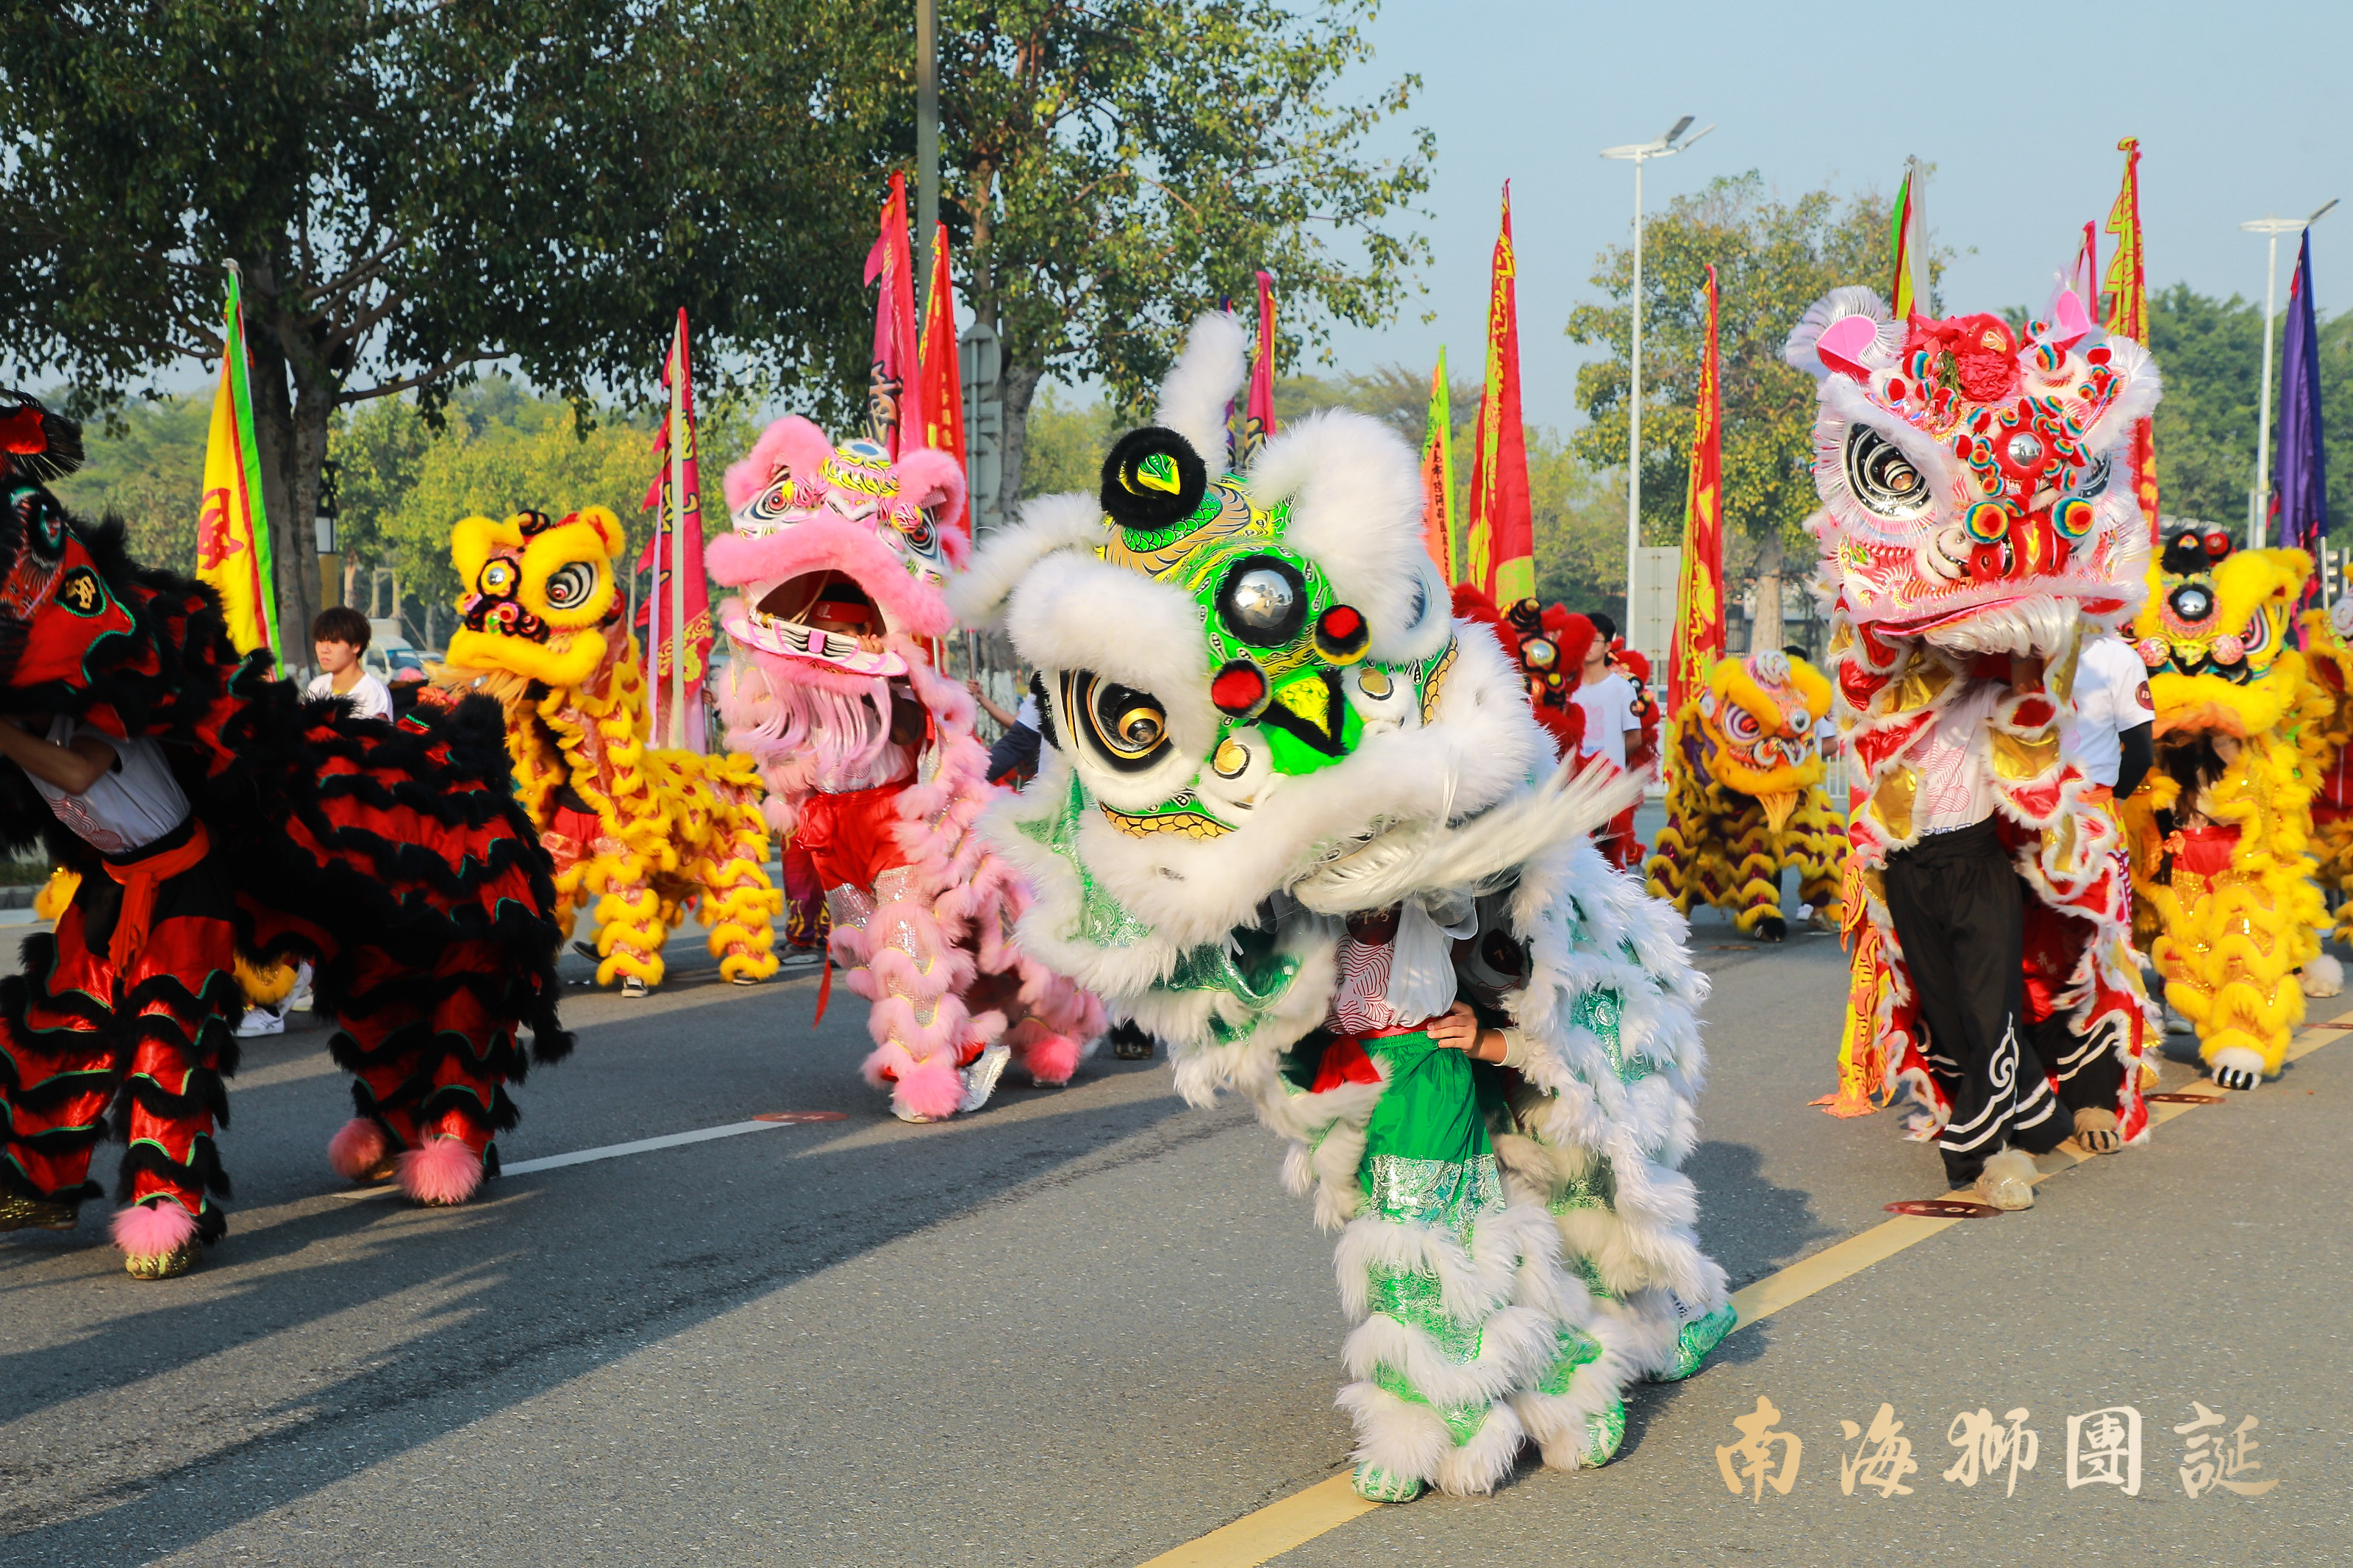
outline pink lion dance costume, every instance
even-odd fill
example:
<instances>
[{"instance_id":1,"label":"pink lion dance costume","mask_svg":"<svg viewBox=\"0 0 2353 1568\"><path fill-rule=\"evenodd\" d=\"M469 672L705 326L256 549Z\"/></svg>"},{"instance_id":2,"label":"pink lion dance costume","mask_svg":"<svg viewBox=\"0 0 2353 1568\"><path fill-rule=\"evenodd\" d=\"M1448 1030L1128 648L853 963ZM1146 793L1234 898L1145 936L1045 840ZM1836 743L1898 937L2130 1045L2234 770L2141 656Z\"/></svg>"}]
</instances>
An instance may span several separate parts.
<instances>
[{"instance_id":1,"label":"pink lion dance costume","mask_svg":"<svg viewBox=\"0 0 2353 1568\"><path fill-rule=\"evenodd\" d=\"M960 526L966 482L952 456L927 448L891 457L871 439L835 446L811 421L790 416L773 424L724 479L733 530L709 549L712 575L738 591L721 609L728 637L749 658L735 662L720 692L731 744L757 758L767 787L766 817L814 862L830 916L829 961L843 966L849 987L872 1003L868 1080L892 1087L892 1111L903 1120L926 1122L980 1107L1009 1058L1040 1085L1065 1084L1104 1029L1098 1000L1021 952L1008 935L1030 901L1026 885L970 826L998 792L986 781L986 752L972 735L974 705L966 690L934 670L931 648L954 625L944 590L972 548Z\"/></svg>"}]
</instances>

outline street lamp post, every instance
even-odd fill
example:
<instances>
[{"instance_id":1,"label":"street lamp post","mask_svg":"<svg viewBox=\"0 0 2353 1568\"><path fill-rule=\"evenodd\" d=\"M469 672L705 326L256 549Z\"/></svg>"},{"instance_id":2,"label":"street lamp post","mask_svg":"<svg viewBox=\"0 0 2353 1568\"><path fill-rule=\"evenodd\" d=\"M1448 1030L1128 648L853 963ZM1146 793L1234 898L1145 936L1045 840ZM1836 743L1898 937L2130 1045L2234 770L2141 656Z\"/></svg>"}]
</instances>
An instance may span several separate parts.
<instances>
[{"instance_id":1,"label":"street lamp post","mask_svg":"<svg viewBox=\"0 0 2353 1568\"><path fill-rule=\"evenodd\" d=\"M1634 243L1631 300L1629 490L1626 626L1622 630L1630 647L1634 646L1639 542L1641 383L1641 337L1643 231L1642 166L1649 160L1671 156L1691 146L1715 128L1713 124L1683 139L1694 117L1685 114L1663 135L1649 142L1614 147L1600 152L1603 158L1631 162L1634 166Z\"/></svg>"},{"instance_id":2,"label":"street lamp post","mask_svg":"<svg viewBox=\"0 0 2353 1568\"><path fill-rule=\"evenodd\" d=\"M2283 234L2299 234L2337 204L2333 199L2302 221L2271 216L2242 223L2242 229L2269 237L2263 342L2262 383L2259 397L2258 447L2249 500L2247 548L2261 548L2269 492L2269 443L2273 371L2273 329L2275 312L2277 241Z\"/></svg>"}]
</instances>

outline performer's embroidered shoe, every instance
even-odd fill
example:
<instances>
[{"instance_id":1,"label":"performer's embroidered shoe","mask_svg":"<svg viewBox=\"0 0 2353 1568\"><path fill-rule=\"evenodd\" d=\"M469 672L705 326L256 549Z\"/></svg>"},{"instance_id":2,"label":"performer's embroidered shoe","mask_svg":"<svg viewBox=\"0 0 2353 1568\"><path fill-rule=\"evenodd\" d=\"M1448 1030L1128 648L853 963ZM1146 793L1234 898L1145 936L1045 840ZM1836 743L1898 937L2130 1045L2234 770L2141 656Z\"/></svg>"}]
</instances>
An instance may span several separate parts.
<instances>
[{"instance_id":1,"label":"performer's embroidered shoe","mask_svg":"<svg viewBox=\"0 0 2353 1568\"><path fill-rule=\"evenodd\" d=\"M1412 1501L1425 1490L1425 1483L1420 1479L1401 1476L1384 1468L1368 1464L1358 1464L1351 1476L1351 1489L1359 1496L1375 1502L1401 1503Z\"/></svg>"},{"instance_id":2,"label":"performer's embroidered shoe","mask_svg":"<svg viewBox=\"0 0 2353 1568\"><path fill-rule=\"evenodd\" d=\"M195 1267L201 1247L199 1242L192 1239L166 1252L150 1255L126 1255L124 1265L126 1271L132 1278L142 1280L160 1280L186 1274Z\"/></svg>"},{"instance_id":3,"label":"performer's embroidered shoe","mask_svg":"<svg viewBox=\"0 0 2353 1568\"><path fill-rule=\"evenodd\" d=\"M1626 1410L1622 1401L1614 1401L1607 1410L1591 1414L1587 1417L1585 1447L1579 1462L1586 1468L1599 1468L1615 1458L1622 1443L1626 1426Z\"/></svg>"},{"instance_id":4,"label":"performer's embroidered shoe","mask_svg":"<svg viewBox=\"0 0 2353 1568\"><path fill-rule=\"evenodd\" d=\"M962 1070L965 1084L965 1095L958 1109L961 1114L979 1110L990 1098L1011 1055L1011 1047L999 1044L989 1047L972 1064Z\"/></svg>"},{"instance_id":5,"label":"performer's embroidered shoe","mask_svg":"<svg viewBox=\"0 0 2353 1568\"><path fill-rule=\"evenodd\" d=\"M2034 1202L2031 1184L2035 1173L2031 1158L2021 1151L2006 1149L1989 1157L1973 1186L1978 1200L2004 1212L2030 1209Z\"/></svg>"},{"instance_id":6,"label":"performer's embroidered shoe","mask_svg":"<svg viewBox=\"0 0 2353 1568\"><path fill-rule=\"evenodd\" d=\"M78 1205L59 1201L31 1199L0 1194L0 1232L29 1227L58 1231L73 1230L78 1223Z\"/></svg>"},{"instance_id":7,"label":"performer's embroidered shoe","mask_svg":"<svg viewBox=\"0 0 2353 1568\"><path fill-rule=\"evenodd\" d=\"M1683 1324L1679 1332L1675 1359L1668 1369L1648 1374L1647 1381L1654 1383L1676 1382L1688 1378L1700 1370L1714 1349L1726 1337L1737 1322L1737 1310L1728 1301L1704 1316Z\"/></svg>"}]
</instances>

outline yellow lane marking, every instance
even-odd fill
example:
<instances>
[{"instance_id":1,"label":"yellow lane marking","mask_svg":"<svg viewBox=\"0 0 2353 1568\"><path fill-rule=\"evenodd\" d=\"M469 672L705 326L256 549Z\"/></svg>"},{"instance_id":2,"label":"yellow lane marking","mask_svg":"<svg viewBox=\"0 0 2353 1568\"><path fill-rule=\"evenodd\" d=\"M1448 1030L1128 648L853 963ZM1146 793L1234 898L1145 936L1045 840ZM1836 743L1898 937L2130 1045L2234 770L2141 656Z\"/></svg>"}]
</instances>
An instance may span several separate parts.
<instances>
[{"instance_id":1,"label":"yellow lane marking","mask_svg":"<svg viewBox=\"0 0 2353 1568\"><path fill-rule=\"evenodd\" d=\"M1356 1497L1345 1471L1146 1562L1140 1568L1255 1568L1383 1505ZM1733 1293L1731 1300L1739 1314L1734 1333L1963 1221L1900 1215L1815 1253ZM2312 1026L2292 1040L2285 1059L2295 1061L2338 1037L2332 1030L2353 1026L2353 1011ZM2152 1124L2162 1123L2200 1107L2174 1101L2153 1106ZM2072 1163L2037 1174L2036 1184L2094 1157L2073 1153L2071 1142L2064 1149ZM2219 1087L2208 1096L2208 1102L2229 1098Z\"/></svg>"},{"instance_id":2,"label":"yellow lane marking","mask_svg":"<svg viewBox=\"0 0 2353 1568\"><path fill-rule=\"evenodd\" d=\"M1151 1560L1142 1568L1255 1568L1365 1513L1385 1506L1358 1497L1351 1488L1349 1475L1343 1472Z\"/></svg>"}]
</instances>

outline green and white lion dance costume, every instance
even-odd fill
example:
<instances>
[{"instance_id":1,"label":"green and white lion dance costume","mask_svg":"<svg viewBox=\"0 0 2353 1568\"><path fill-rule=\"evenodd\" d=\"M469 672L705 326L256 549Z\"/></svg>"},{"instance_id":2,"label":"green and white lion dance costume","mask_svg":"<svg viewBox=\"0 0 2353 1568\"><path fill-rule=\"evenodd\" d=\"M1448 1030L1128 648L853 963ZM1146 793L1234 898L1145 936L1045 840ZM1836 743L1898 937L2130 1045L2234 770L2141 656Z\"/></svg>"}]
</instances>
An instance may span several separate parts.
<instances>
[{"instance_id":1,"label":"green and white lion dance costume","mask_svg":"<svg viewBox=\"0 0 2353 1568\"><path fill-rule=\"evenodd\" d=\"M1559 773L1514 665L1484 627L1451 619L1448 588L1424 552L1415 456L1381 424L1344 411L1307 419L1265 445L1246 474L1228 475L1224 410L1242 377L1243 335L1228 317L1203 317L1162 395L1157 425L1124 437L1106 464L1102 493L1039 499L983 547L957 591L965 624L1002 623L1039 677L1050 758L1030 788L1000 803L983 825L1037 890L1018 930L1026 948L1172 1045L1178 1089L1198 1105L1232 1088L1292 1143L1285 1177L1340 1237L1336 1271L1351 1321L1341 1396L1358 1430L1356 1489L1382 1500L1491 1490L1531 1439L1558 1468L1605 1463L1622 1439L1626 1384L1689 1375L1735 1322L1723 1272L1696 1245L1696 1191L1678 1168L1692 1150L1704 1058L1694 1012L1705 985L1687 962L1680 917L1604 863L1585 835L1632 797L1629 781ZM1438 1047L1424 1027L1459 997L1500 1035L1501 1065Z\"/></svg>"}]
</instances>

